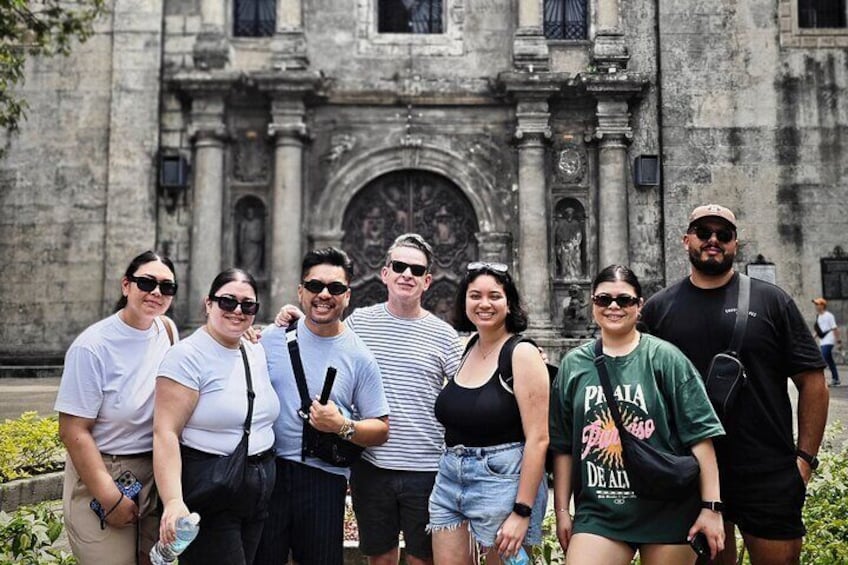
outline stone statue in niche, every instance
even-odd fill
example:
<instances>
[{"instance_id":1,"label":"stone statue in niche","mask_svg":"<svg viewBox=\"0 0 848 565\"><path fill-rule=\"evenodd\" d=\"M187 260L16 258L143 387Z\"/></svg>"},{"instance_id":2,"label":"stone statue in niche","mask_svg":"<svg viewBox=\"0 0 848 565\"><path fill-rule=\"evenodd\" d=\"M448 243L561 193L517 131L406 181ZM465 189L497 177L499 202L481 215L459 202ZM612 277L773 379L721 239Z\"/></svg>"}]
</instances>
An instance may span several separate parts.
<instances>
[{"instance_id":1,"label":"stone statue in niche","mask_svg":"<svg viewBox=\"0 0 848 565\"><path fill-rule=\"evenodd\" d=\"M588 303L584 295L582 288L577 284L569 285L568 292L568 296L563 299L562 305L563 327L566 329L585 329L588 320L587 311Z\"/></svg>"},{"instance_id":2,"label":"stone statue in niche","mask_svg":"<svg viewBox=\"0 0 848 565\"><path fill-rule=\"evenodd\" d=\"M583 220L576 215L574 207L566 207L563 212L562 217L557 220L555 231L555 242L557 275L565 279L577 279L583 276L583 258L582 254L584 225Z\"/></svg>"},{"instance_id":3,"label":"stone statue in niche","mask_svg":"<svg viewBox=\"0 0 848 565\"><path fill-rule=\"evenodd\" d=\"M261 210L256 206L252 205L244 208L242 217L238 220L237 241L238 264L244 269L255 276L263 270L264 262L265 234L264 225Z\"/></svg>"}]
</instances>

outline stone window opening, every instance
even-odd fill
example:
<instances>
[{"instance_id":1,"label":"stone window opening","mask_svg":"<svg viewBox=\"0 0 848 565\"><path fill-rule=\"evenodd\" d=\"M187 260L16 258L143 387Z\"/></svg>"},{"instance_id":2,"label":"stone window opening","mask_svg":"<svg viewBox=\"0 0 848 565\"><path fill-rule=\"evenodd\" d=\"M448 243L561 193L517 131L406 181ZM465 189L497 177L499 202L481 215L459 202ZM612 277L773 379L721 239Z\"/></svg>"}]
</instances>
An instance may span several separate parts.
<instances>
[{"instance_id":1,"label":"stone window opening","mask_svg":"<svg viewBox=\"0 0 848 565\"><path fill-rule=\"evenodd\" d=\"M546 38L557 40L586 40L588 35L587 0L544 0L544 33Z\"/></svg>"},{"instance_id":2,"label":"stone window opening","mask_svg":"<svg viewBox=\"0 0 848 565\"><path fill-rule=\"evenodd\" d=\"M378 33L432 34L443 34L443 13L442 0L378 0L378 16L377 20Z\"/></svg>"},{"instance_id":3,"label":"stone window opening","mask_svg":"<svg viewBox=\"0 0 848 565\"><path fill-rule=\"evenodd\" d=\"M798 0L798 28L846 28L846 9L845 0Z\"/></svg>"},{"instance_id":4,"label":"stone window opening","mask_svg":"<svg viewBox=\"0 0 848 565\"><path fill-rule=\"evenodd\" d=\"M234 0L233 5L234 37L265 37L274 35L276 25L276 0Z\"/></svg>"}]
</instances>

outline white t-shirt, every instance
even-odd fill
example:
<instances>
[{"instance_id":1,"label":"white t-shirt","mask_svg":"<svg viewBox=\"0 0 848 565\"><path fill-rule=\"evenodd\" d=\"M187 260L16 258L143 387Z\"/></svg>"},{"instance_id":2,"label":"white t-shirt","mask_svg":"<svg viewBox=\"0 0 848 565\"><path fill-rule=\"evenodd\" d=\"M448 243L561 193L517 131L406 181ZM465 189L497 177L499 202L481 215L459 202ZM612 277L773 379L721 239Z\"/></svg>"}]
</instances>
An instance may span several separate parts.
<instances>
[{"instance_id":1,"label":"white t-shirt","mask_svg":"<svg viewBox=\"0 0 848 565\"><path fill-rule=\"evenodd\" d=\"M820 345L836 345L836 339L833 331L828 331L837 327L835 316L829 311L825 311L817 316L817 322L821 331L824 332L828 332L824 337L820 338Z\"/></svg>"},{"instance_id":2,"label":"white t-shirt","mask_svg":"<svg viewBox=\"0 0 848 565\"><path fill-rule=\"evenodd\" d=\"M156 372L161 361L172 344L161 318L157 318L149 330L139 330L126 324L117 313L90 326L76 338L66 353L63 373L54 409L58 412L85 418L95 419L92 435L99 450L104 453L123 455L152 451L152 437L153 402ZM177 330L171 325L174 339L178 340Z\"/></svg>"},{"instance_id":3,"label":"white t-shirt","mask_svg":"<svg viewBox=\"0 0 848 565\"><path fill-rule=\"evenodd\" d=\"M182 432L181 443L196 450L219 455L230 455L241 440L248 407L246 382L243 359L240 350L226 348L211 337L202 327L169 351L159 368L159 378L168 378L200 393L196 406ZM279 401L269 379L265 352L261 346L242 340L247 354L255 396L248 453L254 455L270 449L274 444L273 424L280 411Z\"/></svg>"}]
</instances>

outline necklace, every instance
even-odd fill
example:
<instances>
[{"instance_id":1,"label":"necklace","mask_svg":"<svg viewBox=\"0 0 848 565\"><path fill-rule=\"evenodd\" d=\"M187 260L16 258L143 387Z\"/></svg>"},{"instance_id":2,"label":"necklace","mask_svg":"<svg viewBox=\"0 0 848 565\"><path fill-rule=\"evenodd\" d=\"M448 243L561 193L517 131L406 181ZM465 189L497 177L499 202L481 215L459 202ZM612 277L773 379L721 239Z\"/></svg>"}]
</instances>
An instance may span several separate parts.
<instances>
[{"instance_id":1,"label":"necklace","mask_svg":"<svg viewBox=\"0 0 848 565\"><path fill-rule=\"evenodd\" d=\"M481 356L484 360L490 355L494 352L494 350L498 348L498 345L502 342L503 338L499 338L489 349L488 351L484 351L482 347L482 342L480 341L477 342L477 346Z\"/></svg>"}]
</instances>

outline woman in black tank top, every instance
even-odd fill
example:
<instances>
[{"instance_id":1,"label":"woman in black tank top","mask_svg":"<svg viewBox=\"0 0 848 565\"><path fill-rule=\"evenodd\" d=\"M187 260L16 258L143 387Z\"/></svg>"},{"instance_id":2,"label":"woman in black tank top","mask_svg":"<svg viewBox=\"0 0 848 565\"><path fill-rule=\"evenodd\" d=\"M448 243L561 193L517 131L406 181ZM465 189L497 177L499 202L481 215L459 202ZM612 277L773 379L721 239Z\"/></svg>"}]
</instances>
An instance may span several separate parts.
<instances>
[{"instance_id":1,"label":"woman in black tank top","mask_svg":"<svg viewBox=\"0 0 848 565\"><path fill-rule=\"evenodd\" d=\"M537 349L530 343L518 343L513 352L513 392L504 387L498 374L498 358L502 346L511 336L527 328L527 316L521 305L516 286L507 271L507 265L495 263L471 263L458 290L454 313L455 325L458 331L477 331L476 340L468 350L456 375L441 392L435 407L437 417L446 429L446 450L442 458L430 502L430 530L433 534L434 559L436 564L470 565L476 561L471 549L475 544L491 552L486 562L497 563L497 553L504 557L516 555L524 544L539 544L541 535L541 520L544 515L547 489L544 479L544 463L548 442L548 411L549 383L547 369Z\"/></svg>"}]
</instances>

